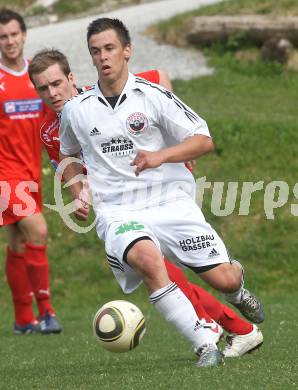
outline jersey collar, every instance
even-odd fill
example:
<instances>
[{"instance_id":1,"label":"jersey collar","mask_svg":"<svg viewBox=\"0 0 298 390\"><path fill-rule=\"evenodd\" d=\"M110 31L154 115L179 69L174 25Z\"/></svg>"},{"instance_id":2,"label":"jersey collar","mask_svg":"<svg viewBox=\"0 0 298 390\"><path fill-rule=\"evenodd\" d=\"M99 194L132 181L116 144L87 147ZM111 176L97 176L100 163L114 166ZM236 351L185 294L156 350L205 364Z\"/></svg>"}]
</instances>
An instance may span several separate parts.
<instances>
[{"instance_id":1,"label":"jersey collar","mask_svg":"<svg viewBox=\"0 0 298 390\"><path fill-rule=\"evenodd\" d=\"M24 66L22 70L20 71L15 71L4 65L0 62L0 69L2 69L8 73L14 76L15 76L19 77L24 75L28 71L28 67L29 65L28 60L24 59Z\"/></svg>"},{"instance_id":2,"label":"jersey collar","mask_svg":"<svg viewBox=\"0 0 298 390\"><path fill-rule=\"evenodd\" d=\"M131 73L128 74L128 79L121 93L117 103L115 107L114 106L114 110L118 107L119 103L123 102L125 100L123 97L124 95L129 96L132 91L136 89L139 89L137 85L136 84L136 80L135 76ZM109 104L102 93L98 85L98 83L96 83L94 87L94 92L97 97L106 102L109 107Z\"/></svg>"}]
</instances>

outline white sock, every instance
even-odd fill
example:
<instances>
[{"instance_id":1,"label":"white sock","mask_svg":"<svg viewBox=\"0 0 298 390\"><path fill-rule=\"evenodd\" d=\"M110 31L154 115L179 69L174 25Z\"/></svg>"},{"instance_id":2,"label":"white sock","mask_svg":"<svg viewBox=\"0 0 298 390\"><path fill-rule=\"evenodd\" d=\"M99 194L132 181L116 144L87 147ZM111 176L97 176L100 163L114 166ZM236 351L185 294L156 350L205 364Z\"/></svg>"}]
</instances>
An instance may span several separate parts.
<instances>
[{"instance_id":1,"label":"white sock","mask_svg":"<svg viewBox=\"0 0 298 390\"><path fill-rule=\"evenodd\" d=\"M195 311L191 303L175 283L172 283L156 291L150 295L149 300L165 318L169 322L174 325L179 332L190 341L196 350L205 344L215 344L211 336L212 335L211 330L203 328L201 323L197 316Z\"/></svg>"},{"instance_id":2,"label":"white sock","mask_svg":"<svg viewBox=\"0 0 298 390\"><path fill-rule=\"evenodd\" d=\"M239 304L241 300L243 288L243 286L241 286L240 289L235 292L231 293L225 293L224 296L227 301L233 304Z\"/></svg>"}]
</instances>

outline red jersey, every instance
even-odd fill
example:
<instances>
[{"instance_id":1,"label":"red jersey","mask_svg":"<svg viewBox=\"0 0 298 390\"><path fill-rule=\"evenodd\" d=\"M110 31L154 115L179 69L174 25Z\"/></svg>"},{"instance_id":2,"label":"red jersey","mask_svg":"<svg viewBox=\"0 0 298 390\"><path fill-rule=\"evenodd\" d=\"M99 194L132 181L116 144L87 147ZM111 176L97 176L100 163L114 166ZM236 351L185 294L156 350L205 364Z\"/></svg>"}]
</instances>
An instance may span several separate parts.
<instances>
[{"instance_id":1,"label":"red jersey","mask_svg":"<svg viewBox=\"0 0 298 390\"><path fill-rule=\"evenodd\" d=\"M29 78L28 69L28 61L25 61L24 69L20 72L16 72L0 64L0 176L1 180L39 180L41 175L41 152L42 144L39 135L39 131L45 111L45 106L42 101L38 96Z\"/></svg>"},{"instance_id":2,"label":"red jersey","mask_svg":"<svg viewBox=\"0 0 298 390\"><path fill-rule=\"evenodd\" d=\"M50 111L47 115L43 124L40 129L40 137L45 146L50 159L55 170L59 163L59 151L60 147L59 136L59 117L57 113ZM141 77L151 82L159 84L159 72L156 70L152 70L150 71L144 72L136 74L136 76ZM91 87L86 87L83 89L87 89Z\"/></svg>"},{"instance_id":3,"label":"red jersey","mask_svg":"<svg viewBox=\"0 0 298 390\"><path fill-rule=\"evenodd\" d=\"M135 76L140 77L146 79L146 80L154 83L159 84L160 80L159 72L156 70L152 70L148 71L135 74Z\"/></svg>"},{"instance_id":4,"label":"red jersey","mask_svg":"<svg viewBox=\"0 0 298 390\"><path fill-rule=\"evenodd\" d=\"M60 160L59 159L60 142L59 141L59 116L55 111L51 111L46 114L45 120L40 129L40 137L44 145L49 156L51 162L55 170L56 170Z\"/></svg>"}]
</instances>

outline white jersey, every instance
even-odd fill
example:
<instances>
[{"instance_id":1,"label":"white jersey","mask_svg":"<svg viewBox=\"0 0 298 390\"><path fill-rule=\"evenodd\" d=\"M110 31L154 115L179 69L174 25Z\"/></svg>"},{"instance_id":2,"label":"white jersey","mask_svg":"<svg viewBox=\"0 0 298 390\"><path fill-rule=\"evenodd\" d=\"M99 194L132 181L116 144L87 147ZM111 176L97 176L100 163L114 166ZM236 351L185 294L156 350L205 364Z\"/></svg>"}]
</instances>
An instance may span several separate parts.
<instances>
[{"instance_id":1,"label":"white jersey","mask_svg":"<svg viewBox=\"0 0 298 390\"><path fill-rule=\"evenodd\" d=\"M139 176L135 175L134 168L130 164L138 150L156 151L177 144L194 135L199 134L210 136L206 122L202 119L172 93L155 84L129 74L128 80L114 108L113 109L103 95L97 84L90 90L82 93L73 98L65 104L61 117L60 136L60 150L63 155L74 155L82 149L88 173L90 185L93 195L93 206L96 211L105 208L110 211L124 204L126 210L149 207L183 197L193 191L194 185L194 180L192 175L183 163L166 163L157 168L143 170Z\"/></svg>"}]
</instances>

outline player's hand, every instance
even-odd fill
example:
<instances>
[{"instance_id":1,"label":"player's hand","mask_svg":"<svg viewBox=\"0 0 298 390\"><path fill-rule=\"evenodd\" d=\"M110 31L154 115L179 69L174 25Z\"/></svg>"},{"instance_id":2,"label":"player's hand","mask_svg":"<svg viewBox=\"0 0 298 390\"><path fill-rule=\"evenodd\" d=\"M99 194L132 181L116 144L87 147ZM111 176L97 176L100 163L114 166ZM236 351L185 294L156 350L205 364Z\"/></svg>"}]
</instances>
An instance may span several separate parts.
<instances>
[{"instance_id":1,"label":"player's hand","mask_svg":"<svg viewBox=\"0 0 298 390\"><path fill-rule=\"evenodd\" d=\"M138 176L140 172L141 172L146 169L151 168L156 168L160 166L164 161L162 151L154 152L139 150L136 156L130 164L130 165L135 167L135 175Z\"/></svg>"},{"instance_id":2,"label":"player's hand","mask_svg":"<svg viewBox=\"0 0 298 390\"><path fill-rule=\"evenodd\" d=\"M192 169L196 166L197 162L197 160L193 160L189 161L190 164L192 168Z\"/></svg>"},{"instance_id":3,"label":"player's hand","mask_svg":"<svg viewBox=\"0 0 298 390\"><path fill-rule=\"evenodd\" d=\"M83 186L81 191L79 195L79 199L83 202L88 203L86 204L91 205L92 199L91 192L91 188L90 190L89 184L86 178L82 182Z\"/></svg>"},{"instance_id":4,"label":"player's hand","mask_svg":"<svg viewBox=\"0 0 298 390\"><path fill-rule=\"evenodd\" d=\"M89 186L87 180L83 180L83 186L79 194L77 199L75 200L77 209L76 209L74 213L75 217L79 220L87 220L90 211L91 201L91 195Z\"/></svg>"},{"instance_id":5,"label":"player's hand","mask_svg":"<svg viewBox=\"0 0 298 390\"><path fill-rule=\"evenodd\" d=\"M74 212L75 217L79 220L85 221L86 220L87 220L90 210L90 206L87 202L83 201L80 199L76 199L75 201L76 205L76 209Z\"/></svg>"},{"instance_id":6,"label":"player's hand","mask_svg":"<svg viewBox=\"0 0 298 390\"><path fill-rule=\"evenodd\" d=\"M195 166L196 166L197 160L191 160L185 163L185 164L188 169L192 172Z\"/></svg>"}]
</instances>

